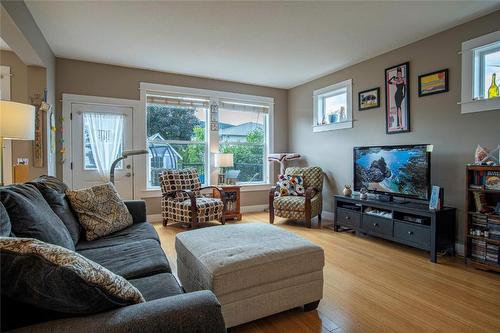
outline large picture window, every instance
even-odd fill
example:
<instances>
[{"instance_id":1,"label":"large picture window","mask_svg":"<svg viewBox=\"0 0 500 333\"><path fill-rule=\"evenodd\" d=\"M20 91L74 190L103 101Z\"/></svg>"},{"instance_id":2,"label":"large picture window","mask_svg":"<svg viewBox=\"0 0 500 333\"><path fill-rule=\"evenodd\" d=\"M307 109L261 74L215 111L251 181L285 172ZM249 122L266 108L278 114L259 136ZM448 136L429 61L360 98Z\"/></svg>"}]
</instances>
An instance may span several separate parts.
<instances>
[{"instance_id":1,"label":"large picture window","mask_svg":"<svg viewBox=\"0 0 500 333\"><path fill-rule=\"evenodd\" d=\"M223 172L227 178L239 185L251 185L268 184L270 177L267 156L271 149L270 127L273 105L272 98L197 89L141 83L146 114L146 146L149 153L146 159L146 188L150 190L160 189L159 176L166 169L176 169L195 168L198 172L201 183L205 185L215 185L218 181L218 174ZM233 166L220 169L215 167L214 158L216 153L233 153Z\"/></svg>"},{"instance_id":2,"label":"large picture window","mask_svg":"<svg viewBox=\"0 0 500 333\"><path fill-rule=\"evenodd\" d=\"M219 111L219 152L233 154L234 167L232 168L232 177L235 177L238 183L262 183L267 182L267 173L266 162L268 134L268 113L269 107L260 105L231 101L223 101L220 102Z\"/></svg>"},{"instance_id":3,"label":"large picture window","mask_svg":"<svg viewBox=\"0 0 500 333\"><path fill-rule=\"evenodd\" d=\"M148 95L146 108L147 116L147 148L149 152L148 162L148 188L159 188L159 176L165 169L176 169L193 168L197 169L201 183L206 184L206 173L207 135L206 120L209 101L203 98L180 96L162 96Z\"/></svg>"}]
</instances>

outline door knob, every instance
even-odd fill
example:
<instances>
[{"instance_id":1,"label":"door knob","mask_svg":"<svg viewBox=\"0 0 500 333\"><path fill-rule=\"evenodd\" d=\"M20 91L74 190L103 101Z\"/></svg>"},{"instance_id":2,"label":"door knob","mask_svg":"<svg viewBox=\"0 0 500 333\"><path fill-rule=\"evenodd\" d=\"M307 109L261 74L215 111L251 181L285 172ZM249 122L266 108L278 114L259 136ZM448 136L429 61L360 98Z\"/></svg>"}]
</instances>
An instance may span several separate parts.
<instances>
[{"instance_id":1,"label":"door knob","mask_svg":"<svg viewBox=\"0 0 500 333\"><path fill-rule=\"evenodd\" d=\"M126 169L131 169L131 165L129 164L127 164L126 167Z\"/></svg>"},{"instance_id":2,"label":"door knob","mask_svg":"<svg viewBox=\"0 0 500 333\"><path fill-rule=\"evenodd\" d=\"M125 174L125 177L131 177L132 175L133 174L129 172Z\"/></svg>"}]
</instances>

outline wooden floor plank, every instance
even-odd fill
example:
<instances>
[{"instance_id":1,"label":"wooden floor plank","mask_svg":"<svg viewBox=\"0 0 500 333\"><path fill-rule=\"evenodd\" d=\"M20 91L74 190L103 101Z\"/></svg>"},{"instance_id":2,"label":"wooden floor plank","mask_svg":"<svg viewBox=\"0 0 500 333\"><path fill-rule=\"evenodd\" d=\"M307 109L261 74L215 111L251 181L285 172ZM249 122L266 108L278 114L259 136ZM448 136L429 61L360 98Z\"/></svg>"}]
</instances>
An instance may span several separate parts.
<instances>
[{"instance_id":1,"label":"wooden floor plank","mask_svg":"<svg viewBox=\"0 0 500 333\"><path fill-rule=\"evenodd\" d=\"M313 333L324 332L342 333L349 332L426 332L430 333L445 332L500 332L500 274L480 271L464 265L461 258L440 257L437 264L430 263L426 252L372 237L359 237L347 232L335 233L328 227L329 221L324 221L321 230L316 223L311 230L301 224L277 218L275 225L307 238L325 249L324 286L324 296L317 311L304 312L300 309L294 309L234 328L231 332L242 333L297 332ZM154 224L162 241L162 245L176 273L175 235L188 229L178 225L165 227ZM241 223L268 223L268 213L250 213L244 215Z\"/></svg>"}]
</instances>

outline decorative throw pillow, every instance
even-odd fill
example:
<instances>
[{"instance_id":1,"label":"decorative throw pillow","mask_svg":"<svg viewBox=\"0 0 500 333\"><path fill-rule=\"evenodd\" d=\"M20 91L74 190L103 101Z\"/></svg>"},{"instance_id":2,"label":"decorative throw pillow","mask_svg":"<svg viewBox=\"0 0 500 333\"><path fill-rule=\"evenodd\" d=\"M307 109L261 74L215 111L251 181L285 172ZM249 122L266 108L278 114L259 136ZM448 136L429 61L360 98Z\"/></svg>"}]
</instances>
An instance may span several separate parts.
<instances>
[{"instance_id":1,"label":"decorative throw pillow","mask_svg":"<svg viewBox=\"0 0 500 333\"><path fill-rule=\"evenodd\" d=\"M140 303L145 301L140 292L122 277L115 274L98 264L68 249L29 238L22 238L0 237L1 273L1 283L2 293L11 299L45 309L62 313L85 314L100 312L123 306Z\"/></svg>"},{"instance_id":2,"label":"decorative throw pillow","mask_svg":"<svg viewBox=\"0 0 500 333\"><path fill-rule=\"evenodd\" d=\"M278 187L278 191L275 191L275 196L304 196L305 190L303 184L303 177L300 175L280 175L277 183Z\"/></svg>"},{"instance_id":3,"label":"decorative throw pillow","mask_svg":"<svg viewBox=\"0 0 500 333\"><path fill-rule=\"evenodd\" d=\"M68 200L66 197L65 192L68 188L66 184L57 178L55 177L43 175L30 182L32 184L40 191L44 198L57 216L60 218L68 230L75 245L80 240L80 231L81 227L76 216L75 215L72 210Z\"/></svg>"},{"instance_id":4,"label":"decorative throw pillow","mask_svg":"<svg viewBox=\"0 0 500 333\"><path fill-rule=\"evenodd\" d=\"M18 237L34 238L49 243L65 247L71 250L75 250L75 245L66 227L60 219L50 207L36 187L30 184L19 184L0 187L0 200L8 213L11 222L12 232Z\"/></svg>"},{"instance_id":5,"label":"decorative throw pillow","mask_svg":"<svg viewBox=\"0 0 500 333\"><path fill-rule=\"evenodd\" d=\"M102 237L123 229L133 224L133 219L125 204L120 198L112 182L107 184L98 185L88 188L76 190L67 190L66 194L74 211L77 213L80 223L85 230L86 238L89 241Z\"/></svg>"}]
</instances>

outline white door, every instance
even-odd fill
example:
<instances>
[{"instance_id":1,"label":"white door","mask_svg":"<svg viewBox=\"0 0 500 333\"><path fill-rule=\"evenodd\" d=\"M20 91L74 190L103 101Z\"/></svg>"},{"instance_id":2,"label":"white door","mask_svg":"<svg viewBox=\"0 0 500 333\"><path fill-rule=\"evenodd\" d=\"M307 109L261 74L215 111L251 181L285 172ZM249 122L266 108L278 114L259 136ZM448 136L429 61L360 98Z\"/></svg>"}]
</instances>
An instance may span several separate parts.
<instances>
[{"instance_id":1,"label":"white door","mask_svg":"<svg viewBox=\"0 0 500 333\"><path fill-rule=\"evenodd\" d=\"M109 181L109 175L111 164L123 151L132 149L132 115L133 108L124 106L115 106L98 104L78 103L71 103L71 130L72 178L73 188L84 188ZM128 158L121 161L115 168L115 186L122 199L133 199L133 169L132 158Z\"/></svg>"}]
</instances>

